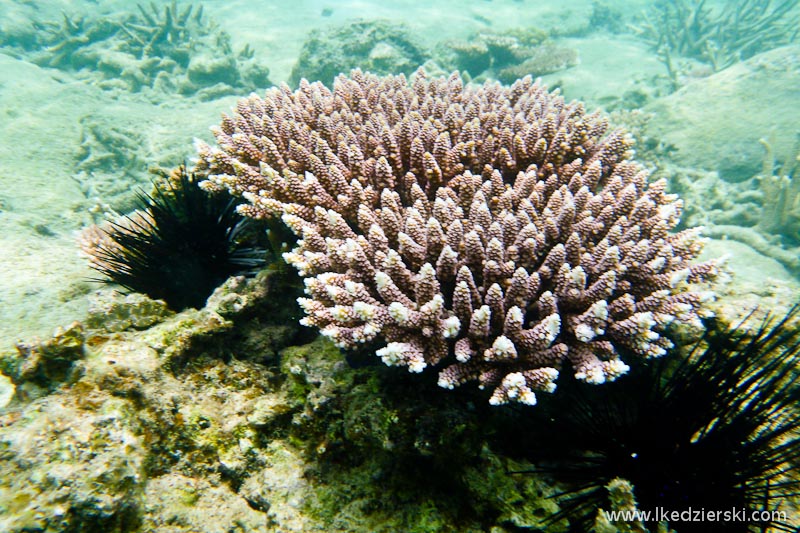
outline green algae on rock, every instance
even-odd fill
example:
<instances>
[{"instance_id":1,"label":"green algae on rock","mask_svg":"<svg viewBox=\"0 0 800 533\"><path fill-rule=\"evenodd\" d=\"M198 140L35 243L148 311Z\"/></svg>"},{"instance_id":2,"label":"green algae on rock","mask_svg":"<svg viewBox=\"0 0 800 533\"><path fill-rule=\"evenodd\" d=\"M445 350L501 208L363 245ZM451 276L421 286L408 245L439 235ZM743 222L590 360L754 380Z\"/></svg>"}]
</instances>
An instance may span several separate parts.
<instances>
[{"instance_id":1,"label":"green algae on rock","mask_svg":"<svg viewBox=\"0 0 800 533\"><path fill-rule=\"evenodd\" d=\"M288 532L427 531L514 531L518 527L534 527L542 515L552 511L551 490L544 481L508 473L528 466L494 454L479 423L481 412L473 412L459 399L430 382L423 384L379 366L350 367L343 354L324 338L297 347L289 344L304 337L281 322L297 322L291 310L294 295L278 272L262 273L255 279L232 278L212 296L204 309L171 314L158 304L138 297L102 299L95 309L108 309L106 324L96 311L79 337L80 357L73 361L72 379L43 386L39 396L20 396L0 417L0 470L0 505L3 531L18 533L35 528L132 532L250 531L265 527ZM275 328L266 339L257 336L269 326L269 316L276 317Z\"/></svg>"},{"instance_id":2,"label":"green algae on rock","mask_svg":"<svg viewBox=\"0 0 800 533\"><path fill-rule=\"evenodd\" d=\"M0 371L13 381L17 386L16 393L22 397L37 397L51 390L63 382L75 376L76 369L73 363L83 358L85 354L85 327L77 321L65 328L58 328L49 339L26 342L21 341L16 344L16 352L8 352L0 354Z\"/></svg>"}]
</instances>

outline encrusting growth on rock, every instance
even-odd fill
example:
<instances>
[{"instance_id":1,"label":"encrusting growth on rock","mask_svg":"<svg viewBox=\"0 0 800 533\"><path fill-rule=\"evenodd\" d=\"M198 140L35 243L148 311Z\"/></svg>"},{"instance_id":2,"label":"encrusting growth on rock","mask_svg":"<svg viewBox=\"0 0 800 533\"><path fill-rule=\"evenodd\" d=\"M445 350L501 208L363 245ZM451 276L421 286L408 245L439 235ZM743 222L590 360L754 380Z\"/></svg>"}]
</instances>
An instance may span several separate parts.
<instances>
[{"instance_id":1,"label":"encrusting growth on rock","mask_svg":"<svg viewBox=\"0 0 800 533\"><path fill-rule=\"evenodd\" d=\"M577 379L596 384L615 379L629 369L620 356L658 357L672 345L662 332L670 322L698 323L706 293L693 291L688 284L711 280L718 269L713 262L693 263L702 246L697 229L669 233L678 223L683 203L660 181L648 183L648 172L631 159L631 141L621 130L608 131L608 122L598 113L586 114L582 104L565 100L527 77L507 87L496 83L465 87L458 75L429 79L421 69L409 81L403 76L376 77L357 70L336 80L333 90L304 80L294 93L285 85L239 101L234 114L213 129L218 147L198 142L198 172L206 174L205 188L224 188L248 201L239 212L254 218L280 217L301 238L285 259L304 276L308 297L299 300L307 315L303 323L317 328L343 348L379 339L387 342L377 353L386 364L405 366L414 373L442 363L438 384L448 389L473 380L493 390L490 403L536 403L535 390L552 391L563 363L569 363Z\"/></svg>"}]
</instances>

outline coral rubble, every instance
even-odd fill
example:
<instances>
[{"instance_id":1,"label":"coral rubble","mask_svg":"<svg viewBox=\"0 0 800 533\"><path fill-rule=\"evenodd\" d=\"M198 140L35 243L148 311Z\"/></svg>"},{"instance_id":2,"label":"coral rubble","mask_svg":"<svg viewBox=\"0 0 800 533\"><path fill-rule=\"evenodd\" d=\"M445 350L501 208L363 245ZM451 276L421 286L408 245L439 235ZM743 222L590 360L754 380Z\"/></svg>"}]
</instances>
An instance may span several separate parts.
<instances>
[{"instance_id":1,"label":"coral rubble","mask_svg":"<svg viewBox=\"0 0 800 533\"><path fill-rule=\"evenodd\" d=\"M269 85L269 69L253 60L254 51L248 45L238 51L233 51L229 35L206 17L202 7L195 8L194 4L181 4L174 1L161 7L153 3L146 7L137 4L138 12L123 12L104 17L76 16L64 12L62 21L34 21L31 34L16 34L0 41L38 65L69 71L94 82L106 89L121 89L134 92L152 89L163 92L198 96L209 99L243 90L250 90Z\"/></svg>"},{"instance_id":2,"label":"coral rubble","mask_svg":"<svg viewBox=\"0 0 800 533\"><path fill-rule=\"evenodd\" d=\"M552 391L563 363L568 362L577 378L594 384L614 379L629 369L619 356L657 357L672 345L662 332L671 321L697 323L705 296L685 284L710 280L717 270L713 263L692 263L701 248L697 231L668 232L678 223L682 205L675 195L667 194L665 181L648 182L648 173L630 158L630 139L620 130L608 132L607 120L525 78L510 85L464 86L459 76L429 79L420 70L409 83L404 76L377 77L357 71L338 78L332 91L320 83L303 82L294 93L286 85L239 101L235 112L214 129L218 148L198 141L198 171L207 173L209 189L224 187L250 201L239 210L252 218L280 217L302 240L285 258L306 278L305 324L315 326L341 346L351 348L380 338L387 342L377 353L386 364L406 366L413 373L443 362L438 383L447 389L474 380L493 389L491 403L535 403L535 390Z\"/></svg>"}]
</instances>

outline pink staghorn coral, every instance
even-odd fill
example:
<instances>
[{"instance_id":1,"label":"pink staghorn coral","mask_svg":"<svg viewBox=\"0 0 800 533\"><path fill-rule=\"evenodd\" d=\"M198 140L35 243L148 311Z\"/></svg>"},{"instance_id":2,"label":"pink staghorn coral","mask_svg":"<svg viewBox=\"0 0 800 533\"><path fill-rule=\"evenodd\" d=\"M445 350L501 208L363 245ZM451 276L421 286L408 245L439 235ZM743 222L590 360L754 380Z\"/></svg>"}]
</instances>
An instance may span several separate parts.
<instances>
[{"instance_id":1,"label":"pink staghorn coral","mask_svg":"<svg viewBox=\"0 0 800 533\"><path fill-rule=\"evenodd\" d=\"M598 114L586 114L581 103L568 103L527 77L507 87L492 83L464 87L459 77L428 79L421 70L409 82L402 76L380 78L356 71L337 79L332 93L321 84L303 82L295 93L285 86L240 101L233 116L226 116L215 132L218 148L198 142L199 170L208 174L207 188L224 187L250 201L241 211L254 218L280 217L300 238L295 249L284 256L304 277L308 296L300 301L307 314L304 323L318 328L343 348L380 338L387 344L376 352L388 365L402 365L414 372L442 363L438 384L449 389L473 379L492 390L491 403L536 403L535 390L553 391L560 368L568 361L577 378L594 384L612 380L629 370L619 353L648 357L661 356L671 344L660 332L672 321L697 322L704 294L692 291L687 283L706 281L716 273L714 263L691 264L702 247L696 230L668 233L679 221L681 203L662 180L648 184L648 173L630 158L630 140L620 131L607 132L607 121Z\"/></svg>"}]
</instances>

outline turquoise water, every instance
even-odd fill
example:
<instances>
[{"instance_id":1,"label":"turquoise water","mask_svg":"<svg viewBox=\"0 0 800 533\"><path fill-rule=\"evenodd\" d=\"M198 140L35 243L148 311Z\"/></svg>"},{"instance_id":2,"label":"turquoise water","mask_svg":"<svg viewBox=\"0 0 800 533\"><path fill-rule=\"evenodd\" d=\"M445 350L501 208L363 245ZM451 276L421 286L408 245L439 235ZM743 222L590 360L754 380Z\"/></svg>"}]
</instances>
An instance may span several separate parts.
<instances>
[{"instance_id":1,"label":"turquoise water","mask_svg":"<svg viewBox=\"0 0 800 533\"><path fill-rule=\"evenodd\" d=\"M791 42L792 11L777 19L754 45L741 46L747 25L731 26L729 43L714 36L683 35L669 48L658 42L670 22L658 23L667 13L645 3L569 2L562 4L503 1L465 3L298 3L290 9L272 2L254 8L232 3L177 4L174 16L186 16L184 26L167 28L170 2L139 7L125 4L7 2L2 5L3 96L7 115L3 157L3 235L11 238L3 256L14 258L4 278L3 330L7 338L49 331L58 320L57 309L78 309L86 286L80 260L71 255L71 233L113 212L124 213L135 207L131 188L149 183L148 167L171 167L193 158L192 138L209 139L208 127L240 97L285 82L294 88L301 77L330 84L336 74L357 67L380 74L411 73L422 64L431 75L459 70L476 82L498 78L507 83L528 73L590 108L616 113L615 121L639 136L639 156L674 176L674 188L686 196L688 225L762 227L755 235L715 228L711 234L747 242L797 275L797 185L776 185L783 213L761 216L764 185L751 179L765 172L793 177L797 148L796 53L791 48L752 60L752 56ZM55 253L72 281L55 281L43 258ZM706 15L708 27L728 12L711 7ZM718 173L700 180L679 177L695 170ZM770 155L759 140L770 142ZM65 305L47 306L54 298Z\"/></svg>"},{"instance_id":2,"label":"turquoise water","mask_svg":"<svg viewBox=\"0 0 800 533\"><path fill-rule=\"evenodd\" d=\"M305 80L332 86L336 76L358 69L380 75L412 75L422 67L430 78L458 71L465 83L511 83L529 75L565 97L608 115L611 124L626 129L634 141L635 158L685 202L680 229L702 225L708 241L704 258L728 257L726 280L719 282L716 313L733 322L755 308L779 312L795 304L800 293L800 78L799 2L725 1L536 2L529 0L394 2L348 1L245 2L235 1L133 3L117 1L6 1L0 4L0 308L0 351L13 353L16 341L50 337L54 330L98 314L96 274L81 250L89 228L139 208L137 191L150 189L154 173L196 163L195 140L214 143L210 128L242 98L283 84L293 91ZM51 517L24 530L22 516L37 498L12 499L15 482L0 486L0 496L13 503L0 503L0 531L102 531L86 525L58 526L58 495L42 503ZM306 526L291 511L300 505L287 496L263 530L302 531ZM197 474L198 494L206 494L225 484L186 470L176 482L190 499L196 496L187 479ZM122 421L112 440L121 445L151 431L141 420L134 431ZM184 529L145 521L144 531L191 531L203 522L188 511ZM276 492L304 491L305 478L292 470ZM9 378L0 381L0 404L10 402L14 392ZM39 381L26 394L31 402L52 393ZM246 449L261 437L237 432L235 445ZM60 419L66 431L90 435L95 430ZM123 530L124 512L104 527ZM265 513L270 506L249 502L248 512ZM132 469L131 480L149 467L113 464ZM251 465L241 450L229 462ZM224 505L245 506L233 496ZM214 364L202 371L225 373ZM19 409L4 422L12 426ZM214 513L212 503L198 513ZM30 435L16 436L15 447Z\"/></svg>"}]
</instances>

